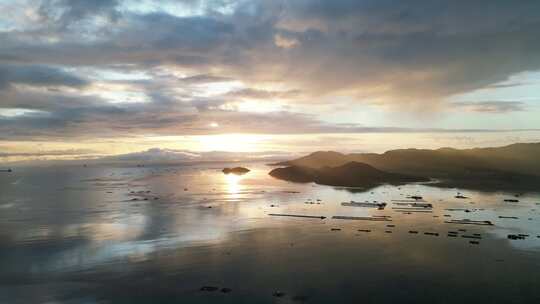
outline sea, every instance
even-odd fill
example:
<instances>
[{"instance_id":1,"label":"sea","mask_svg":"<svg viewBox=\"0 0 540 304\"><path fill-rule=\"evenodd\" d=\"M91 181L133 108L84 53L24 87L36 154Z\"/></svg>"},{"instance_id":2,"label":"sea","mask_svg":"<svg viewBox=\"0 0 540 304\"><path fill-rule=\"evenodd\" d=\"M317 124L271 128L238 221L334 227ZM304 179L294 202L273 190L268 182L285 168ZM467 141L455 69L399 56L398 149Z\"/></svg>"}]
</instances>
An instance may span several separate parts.
<instances>
[{"instance_id":1,"label":"sea","mask_svg":"<svg viewBox=\"0 0 540 304\"><path fill-rule=\"evenodd\" d=\"M310 183L298 184L272 178L268 173L272 168L261 162L239 163L213 163L141 166L111 165L18 167L11 172L0 172L0 304L35 303L51 304L138 303L540 303L540 184L537 192L510 192L436 187L430 184L384 185L370 189L338 188ZM224 174L222 168L239 165L249 168L250 172L244 175ZM352 201L370 204L343 204Z\"/></svg>"}]
</instances>

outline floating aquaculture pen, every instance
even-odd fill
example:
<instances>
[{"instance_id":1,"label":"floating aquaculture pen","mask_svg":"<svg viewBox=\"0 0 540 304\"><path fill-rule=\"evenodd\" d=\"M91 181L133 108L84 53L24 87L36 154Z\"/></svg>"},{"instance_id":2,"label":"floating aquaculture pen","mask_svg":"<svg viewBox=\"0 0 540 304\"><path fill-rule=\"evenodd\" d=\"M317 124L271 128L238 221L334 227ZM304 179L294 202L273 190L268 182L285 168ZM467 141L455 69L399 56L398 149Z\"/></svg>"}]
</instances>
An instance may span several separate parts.
<instances>
[{"instance_id":1,"label":"floating aquaculture pen","mask_svg":"<svg viewBox=\"0 0 540 304\"><path fill-rule=\"evenodd\" d=\"M477 239L481 239L483 238L479 235L462 235L462 238Z\"/></svg>"},{"instance_id":2,"label":"floating aquaculture pen","mask_svg":"<svg viewBox=\"0 0 540 304\"><path fill-rule=\"evenodd\" d=\"M493 226L493 224L492 222L487 220L483 221L464 219L462 220L453 220L445 221L445 223L458 224L465 224L476 225L480 225Z\"/></svg>"},{"instance_id":3,"label":"floating aquaculture pen","mask_svg":"<svg viewBox=\"0 0 540 304\"><path fill-rule=\"evenodd\" d=\"M423 213L431 213L434 211L430 210L426 210L413 208L391 208L396 212L406 212Z\"/></svg>"},{"instance_id":4,"label":"floating aquaculture pen","mask_svg":"<svg viewBox=\"0 0 540 304\"><path fill-rule=\"evenodd\" d=\"M290 217L307 218L324 219L327 217L323 216L319 216L305 215L287 214L275 214L273 213L268 215L273 216L277 216Z\"/></svg>"},{"instance_id":5,"label":"floating aquaculture pen","mask_svg":"<svg viewBox=\"0 0 540 304\"><path fill-rule=\"evenodd\" d=\"M358 207L377 208L380 210L384 210L387 204L383 202L379 203L373 202L359 202L351 201L349 202L342 202L341 205L343 206Z\"/></svg>"},{"instance_id":6,"label":"floating aquaculture pen","mask_svg":"<svg viewBox=\"0 0 540 304\"><path fill-rule=\"evenodd\" d=\"M508 239L515 240L523 240L529 235L520 234L514 235L516 234L510 234L506 237L508 237Z\"/></svg>"},{"instance_id":7,"label":"floating aquaculture pen","mask_svg":"<svg viewBox=\"0 0 540 304\"><path fill-rule=\"evenodd\" d=\"M409 202L402 202L398 203L394 203L394 205L401 206L407 206L413 208L423 208L427 209L429 208L433 208L433 206L431 203L427 203Z\"/></svg>"},{"instance_id":8,"label":"floating aquaculture pen","mask_svg":"<svg viewBox=\"0 0 540 304\"><path fill-rule=\"evenodd\" d=\"M332 219L349 220L357 220L376 221L393 221L388 217L384 216L374 217L376 216L370 217L364 217L346 216L333 216Z\"/></svg>"}]
</instances>

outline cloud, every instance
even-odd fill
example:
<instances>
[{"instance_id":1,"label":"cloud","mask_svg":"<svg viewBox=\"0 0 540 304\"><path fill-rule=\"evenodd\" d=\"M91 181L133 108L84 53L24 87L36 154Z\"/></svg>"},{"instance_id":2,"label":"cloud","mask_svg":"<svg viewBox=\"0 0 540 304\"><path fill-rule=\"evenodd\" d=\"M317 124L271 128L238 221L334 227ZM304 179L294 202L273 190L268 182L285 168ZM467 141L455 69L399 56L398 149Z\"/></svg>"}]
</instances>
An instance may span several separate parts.
<instances>
[{"instance_id":1,"label":"cloud","mask_svg":"<svg viewBox=\"0 0 540 304\"><path fill-rule=\"evenodd\" d=\"M56 157L61 156L76 156L92 154L99 153L93 150L87 149L68 149L66 150L53 150L33 152L0 152L0 158L20 157L29 158L34 158L54 156Z\"/></svg>"},{"instance_id":2,"label":"cloud","mask_svg":"<svg viewBox=\"0 0 540 304\"><path fill-rule=\"evenodd\" d=\"M276 91L268 90L264 90L249 88L238 90L228 92L223 96L227 97L237 98L258 99L264 99L285 98L283 99L298 97L302 92L298 90Z\"/></svg>"},{"instance_id":3,"label":"cloud","mask_svg":"<svg viewBox=\"0 0 540 304\"><path fill-rule=\"evenodd\" d=\"M61 86L80 87L88 84L88 82L82 78L58 68L48 66L36 65L28 65L0 64L0 89L5 88L11 84L25 84L33 86Z\"/></svg>"},{"instance_id":4,"label":"cloud","mask_svg":"<svg viewBox=\"0 0 540 304\"><path fill-rule=\"evenodd\" d=\"M519 87L521 86L530 85L530 83L522 82L512 82L514 83L510 83L492 84L486 87L490 89L507 88Z\"/></svg>"},{"instance_id":5,"label":"cloud","mask_svg":"<svg viewBox=\"0 0 540 304\"><path fill-rule=\"evenodd\" d=\"M182 1L182 10L164 9L158 5L150 9L130 9L133 3L122 1L46 0L36 9L31 3L23 8L28 13L8 20L13 23L0 32L0 108L38 110L43 114L0 118L0 138L62 138L112 136L187 135L245 132L281 134L290 133L410 132L415 130L404 128L367 127L361 124L343 124L324 122L319 116L325 115L309 105L326 103L330 112L345 96L348 104L363 103L388 106L404 111L443 109L448 97L486 87L495 88L514 74L540 69L540 1L526 0L515 3L500 0L458 1L427 0L411 2L390 0L282 1ZM489 114L522 111L526 106L520 101L455 102L450 107ZM245 99L254 99L261 103L279 101L287 106L269 113L252 113L235 109L224 110L222 106ZM108 80L95 71L106 70L122 73L144 71L149 79L125 80ZM143 102L126 102L130 93L144 96ZM294 112L295 105L313 111L305 113ZM218 123L221 128L208 128L209 121ZM238 87L228 87L222 83L239 83ZM97 76L88 78L87 71L94 71Z\"/></svg>"},{"instance_id":6,"label":"cloud","mask_svg":"<svg viewBox=\"0 0 540 304\"><path fill-rule=\"evenodd\" d=\"M275 34L274 37L274 42L276 45L277 46L283 48L288 49L296 47L299 43L299 41L297 39L284 36L283 34Z\"/></svg>"},{"instance_id":7,"label":"cloud","mask_svg":"<svg viewBox=\"0 0 540 304\"><path fill-rule=\"evenodd\" d=\"M497 114L513 112L526 111L526 105L524 102L516 101L492 101L470 102L467 101L463 102L455 102L451 105L457 109L473 112L476 112L490 114Z\"/></svg>"},{"instance_id":8,"label":"cloud","mask_svg":"<svg viewBox=\"0 0 540 304\"><path fill-rule=\"evenodd\" d=\"M36 60L77 65L85 64L128 63L140 66L156 66L170 64L190 69L220 69L232 77L249 82L262 81L283 82L314 95L344 92L369 99L400 104L406 102L429 104L448 96L476 89L507 79L510 75L527 70L540 68L540 44L537 39L540 19L535 13L540 7L537 1L521 1L517 4L504 1L447 2L435 1L420 1L413 4L394 1L353 1L343 0L326 3L310 1L279 2L257 1L238 4L234 13L178 17L163 12L143 14L124 13L122 21L113 32L106 34L92 44L82 43L66 35L58 43L37 45L21 45L14 36L12 50L20 50L22 55ZM65 10L69 16L86 16L90 10L84 5L78 4ZM111 10L117 5L112 1L98 1L96 12Z\"/></svg>"},{"instance_id":9,"label":"cloud","mask_svg":"<svg viewBox=\"0 0 540 304\"><path fill-rule=\"evenodd\" d=\"M80 22L87 18L97 16L104 16L113 21L119 17L119 13L116 9L119 1L115 0L94 0L90 1L82 0L43 0L38 10L39 15L46 21L53 22L64 28L74 23Z\"/></svg>"},{"instance_id":10,"label":"cloud","mask_svg":"<svg viewBox=\"0 0 540 304\"><path fill-rule=\"evenodd\" d=\"M205 83L209 83L224 82L233 81L234 79L227 77L218 76L206 74L199 74L201 75L197 75L181 78L180 80L183 82L193 84Z\"/></svg>"}]
</instances>

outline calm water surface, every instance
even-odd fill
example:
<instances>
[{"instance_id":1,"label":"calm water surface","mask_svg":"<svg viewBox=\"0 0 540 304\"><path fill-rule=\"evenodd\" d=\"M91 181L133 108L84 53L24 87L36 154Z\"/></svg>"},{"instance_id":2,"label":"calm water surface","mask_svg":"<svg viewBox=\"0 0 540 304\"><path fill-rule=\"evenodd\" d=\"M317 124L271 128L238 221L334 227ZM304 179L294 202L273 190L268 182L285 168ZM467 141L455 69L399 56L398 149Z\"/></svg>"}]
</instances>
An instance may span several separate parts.
<instances>
[{"instance_id":1,"label":"calm water surface","mask_svg":"<svg viewBox=\"0 0 540 304\"><path fill-rule=\"evenodd\" d=\"M261 164L245 164L253 171L243 176L225 175L220 171L226 164L168 167L75 167L19 168L12 173L0 173L0 303L330 303L540 303L540 193L521 193L518 202L503 202L517 193L480 192L463 189L441 189L425 185L383 186L365 191L352 191L311 184L297 184L276 180L267 175L269 168ZM409 214L396 210L395 200L406 200L408 195L420 195L434 206L432 212L413 212ZM340 205L349 200L387 202L385 210ZM390 216L391 222L331 219L334 215L355 216ZM463 225L444 223L453 219L491 220L494 226ZM327 216L323 219L275 217L269 213ZM528 234L523 240L509 240L507 234ZM202 286L220 287L215 291L200 291ZM447 231L458 231L457 237L447 237ZM478 234L482 239L470 239L462 236ZM468 199L454 198L458 191ZM281 297L272 296L277 291L283 292ZM222 292L220 288L230 288L231 292Z\"/></svg>"}]
</instances>

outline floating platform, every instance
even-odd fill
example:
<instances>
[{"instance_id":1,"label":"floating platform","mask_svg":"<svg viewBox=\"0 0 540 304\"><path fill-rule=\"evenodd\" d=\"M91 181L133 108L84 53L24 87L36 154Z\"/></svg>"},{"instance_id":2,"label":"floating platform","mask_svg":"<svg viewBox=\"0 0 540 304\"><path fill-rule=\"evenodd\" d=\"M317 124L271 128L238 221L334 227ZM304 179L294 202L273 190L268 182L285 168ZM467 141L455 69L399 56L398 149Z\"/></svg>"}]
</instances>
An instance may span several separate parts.
<instances>
[{"instance_id":1,"label":"floating platform","mask_svg":"<svg viewBox=\"0 0 540 304\"><path fill-rule=\"evenodd\" d=\"M396 212L408 212L425 213L430 213L434 212L430 209L426 209L428 210L421 208L391 208Z\"/></svg>"},{"instance_id":2,"label":"floating platform","mask_svg":"<svg viewBox=\"0 0 540 304\"><path fill-rule=\"evenodd\" d=\"M306 215L288 214L279 214L271 213L273 214L269 214L269 216L278 216L289 217L306 218L323 219L327 218L324 216L320 216Z\"/></svg>"},{"instance_id":3,"label":"floating platform","mask_svg":"<svg viewBox=\"0 0 540 304\"><path fill-rule=\"evenodd\" d=\"M478 235L462 235L463 238L476 239L482 239L482 237Z\"/></svg>"},{"instance_id":4,"label":"floating platform","mask_svg":"<svg viewBox=\"0 0 540 304\"><path fill-rule=\"evenodd\" d=\"M349 220L357 220L376 221L392 221L389 217L385 216L375 217L376 216L370 217L364 217L346 216L333 216L332 219Z\"/></svg>"},{"instance_id":5,"label":"floating platform","mask_svg":"<svg viewBox=\"0 0 540 304\"><path fill-rule=\"evenodd\" d=\"M399 203L394 203L394 205L403 206L407 206L411 208L420 208L429 209L433 208L433 205L430 203L411 202L410 202L403 202Z\"/></svg>"},{"instance_id":6,"label":"floating platform","mask_svg":"<svg viewBox=\"0 0 540 304\"><path fill-rule=\"evenodd\" d=\"M348 202L342 202L341 204L342 206L357 207L377 208L380 210L384 210L387 204L385 203L365 202L359 202L352 201Z\"/></svg>"},{"instance_id":7,"label":"floating platform","mask_svg":"<svg viewBox=\"0 0 540 304\"><path fill-rule=\"evenodd\" d=\"M476 225L493 226L494 224L490 221L484 220L486 221L480 221L474 220L465 219L461 220L453 220L445 221L445 223L458 224L465 224Z\"/></svg>"}]
</instances>

